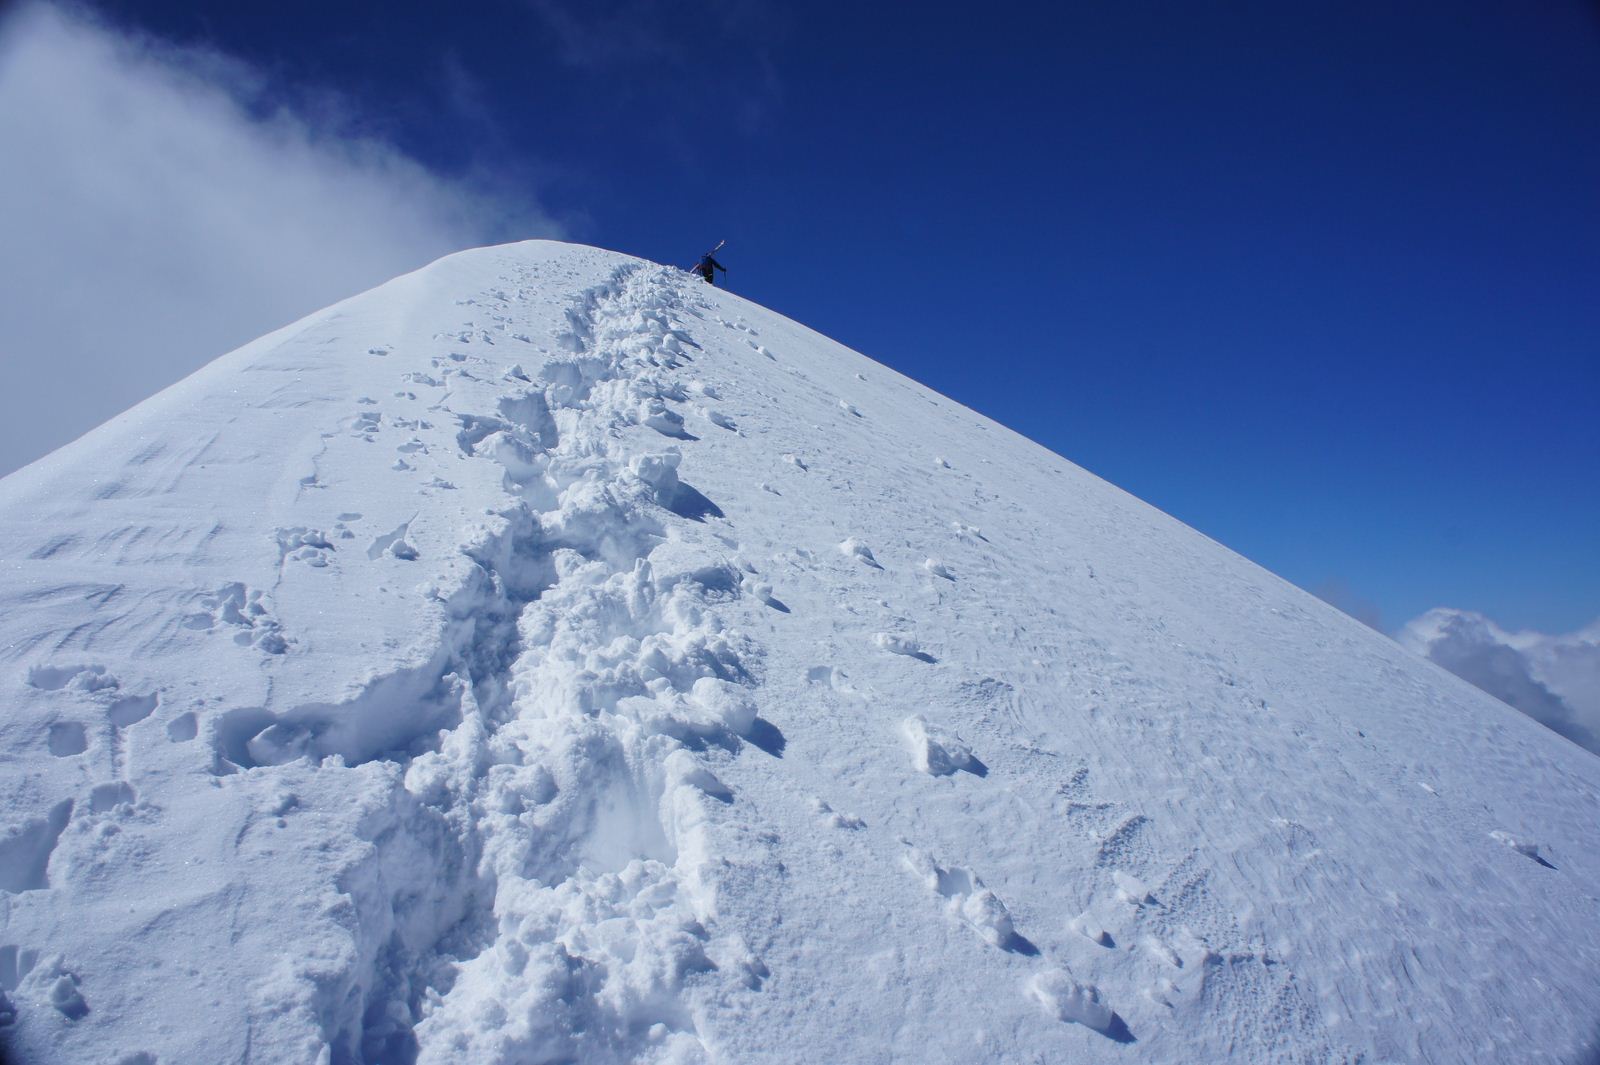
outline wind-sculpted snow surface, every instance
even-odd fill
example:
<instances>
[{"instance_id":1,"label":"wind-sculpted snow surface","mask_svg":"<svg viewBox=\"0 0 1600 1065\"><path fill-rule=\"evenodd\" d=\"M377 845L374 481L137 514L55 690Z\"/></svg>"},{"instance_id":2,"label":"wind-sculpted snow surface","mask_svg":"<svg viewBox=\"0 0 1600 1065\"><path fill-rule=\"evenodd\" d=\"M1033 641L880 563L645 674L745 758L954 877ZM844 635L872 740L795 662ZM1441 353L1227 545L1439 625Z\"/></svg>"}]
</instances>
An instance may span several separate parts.
<instances>
[{"instance_id":1,"label":"wind-sculpted snow surface","mask_svg":"<svg viewBox=\"0 0 1600 1065\"><path fill-rule=\"evenodd\" d=\"M1600 760L1061 459L801 327L678 272L592 249L537 242L455 255L245 347L0 486L0 1040L18 1062L773 1062L1587 1060L1600 1018Z\"/></svg>"}]
</instances>

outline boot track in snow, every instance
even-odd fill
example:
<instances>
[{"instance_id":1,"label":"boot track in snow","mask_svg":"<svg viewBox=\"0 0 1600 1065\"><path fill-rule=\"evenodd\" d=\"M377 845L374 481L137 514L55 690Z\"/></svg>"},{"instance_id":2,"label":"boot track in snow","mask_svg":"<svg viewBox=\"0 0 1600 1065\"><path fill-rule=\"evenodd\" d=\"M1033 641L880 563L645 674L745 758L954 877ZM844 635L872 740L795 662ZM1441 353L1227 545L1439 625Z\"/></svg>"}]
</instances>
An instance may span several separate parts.
<instances>
[{"instance_id":1,"label":"boot track in snow","mask_svg":"<svg viewBox=\"0 0 1600 1065\"><path fill-rule=\"evenodd\" d=\"M0 485L0 913L0 1048L30 1065L82 1060L547 1065L1117 1060L1318 1062L1588 1059L1573 1015L1594 1013L1597 764L1592 756L1070 463L806 328L674 270L593 249L534 242L455 255L243 348Z\"/></svg>"},{"instance_id":2,"label":"boot track in snow","mask_svg":"<svg viewBox=\"0 0 1600 1065\"><path fill-rule=\"evenodd\" d=\"M623 1060L644 1049L692 1060L705 1052L679 992L690 979L734 992L759 987L766 970L744 942L715 928L718 868L705 837L709 822L733 816L734 798L716 768L776 731L758 715L749 690L760 649L718 620L717 603L744 594L748 576L719 555L704 529L667 541L664 523L701 524L721 511L678 477L673 439L692 439L664 400L685 398L674 374L691 357L679 282L660 268L625 267L577 299L554 346L568 354L547 361L535 381L515 372L493 411L451 412L449 392L433 411L458 417L462 453L501 465L509 501L463 550L478 566L449 597L441 664L380 680L355 704L233 714L217 732L219 769L285 763L304 754L393 763L393 803L365 832L375 850L339 887L353 898L361 961L329 1017L325 991L303 998L335 1048L334 1060L509 1061ZM659 431L664 448L627 455L618 430L638 423ZM405 526L372 547L372 557L404 542ZM411 758L389 753L420 745L437 747ZM442 719L450 723L435 746L430 740ZM509 323L517 302L501 294Z\"/></svg>"}]
</instances>

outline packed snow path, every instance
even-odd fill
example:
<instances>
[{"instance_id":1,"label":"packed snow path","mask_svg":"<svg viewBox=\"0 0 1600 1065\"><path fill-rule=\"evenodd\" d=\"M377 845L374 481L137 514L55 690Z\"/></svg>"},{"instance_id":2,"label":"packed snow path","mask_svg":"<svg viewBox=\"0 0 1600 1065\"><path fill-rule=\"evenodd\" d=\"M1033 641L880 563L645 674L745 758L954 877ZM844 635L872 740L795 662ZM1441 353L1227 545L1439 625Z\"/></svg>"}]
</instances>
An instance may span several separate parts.
<instances>
[{"instance_id":1,"label":"packed snow path","mask_svg":"<svg viewBox=\"0 0 1600 1065\"><path fill-rule=\"evenodd\" d=\"M1580 1060L1599 1031L1600 760L1061 459L789 321L671 270L587 248L535 242L456 255L249 345L0 486L0 1039L21 1062L778 1062Z\"/></svg>"}]
</instances>

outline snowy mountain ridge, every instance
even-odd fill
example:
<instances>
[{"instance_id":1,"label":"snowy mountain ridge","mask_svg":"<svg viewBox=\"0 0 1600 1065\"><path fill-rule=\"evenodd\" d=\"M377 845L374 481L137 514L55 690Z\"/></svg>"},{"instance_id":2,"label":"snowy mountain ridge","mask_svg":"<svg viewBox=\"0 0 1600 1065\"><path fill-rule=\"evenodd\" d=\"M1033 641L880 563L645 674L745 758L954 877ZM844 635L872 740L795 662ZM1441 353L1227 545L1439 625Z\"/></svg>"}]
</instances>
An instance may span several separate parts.
<instances>
[{"instance_id":1,"label":"snowy mountain ridge","mask_svg":"<svg viewBox=\"0 0 1600 1065\"><path fill-rule=\"evenodd\" d=\"M1 485L0 778L11 804L0 846L0 1036L20 1060L428 1062L1149 1060L1574 1060L1595 1048L1600 761L1316 601L1048 452L779 316L671 270L594 249L534 241L455 255L247 346Z\"/></svg>"}]
</instances>

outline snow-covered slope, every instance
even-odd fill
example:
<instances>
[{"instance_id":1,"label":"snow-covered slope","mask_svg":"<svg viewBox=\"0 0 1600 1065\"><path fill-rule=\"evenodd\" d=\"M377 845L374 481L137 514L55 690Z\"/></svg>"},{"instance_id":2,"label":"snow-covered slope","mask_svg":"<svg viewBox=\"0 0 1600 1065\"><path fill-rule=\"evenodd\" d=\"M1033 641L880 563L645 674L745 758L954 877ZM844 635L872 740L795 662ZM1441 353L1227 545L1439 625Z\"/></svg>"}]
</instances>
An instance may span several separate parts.
<instances>
[{"instance_id":1,"label":"snow-covered slope","mask_svg":"<svg viewBox=\"0 0 1600 1065\"><path fill-rule=\"evenodd\" d=\"M1600 760L1235 555L1028 441L775 314L674 271L586 247L531 243L457 254L245 347L0 485L0 978L9 1050L22 1062L473 1062L1572 1061L1592 1049L1600 1007Z\"/></svg>"}]
</instances>

